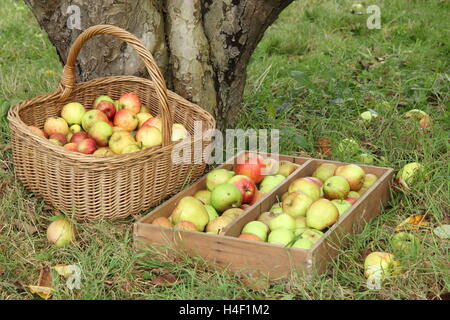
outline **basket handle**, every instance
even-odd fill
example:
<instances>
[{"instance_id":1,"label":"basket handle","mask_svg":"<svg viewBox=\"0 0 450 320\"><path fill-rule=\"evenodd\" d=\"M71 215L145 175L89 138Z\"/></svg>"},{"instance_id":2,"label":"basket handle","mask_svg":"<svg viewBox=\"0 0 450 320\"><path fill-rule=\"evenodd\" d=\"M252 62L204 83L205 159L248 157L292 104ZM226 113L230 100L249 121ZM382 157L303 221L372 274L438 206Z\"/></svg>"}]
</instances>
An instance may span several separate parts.
<instances>
[{"instance_id":1,"label":"basket handle","mask_svg":"<svg viewBox=\"0 0 450 320\"><path fill-rule=\"evenodd\" d=\"M171 143L172 123L173 125L172 115L170 111L167 93L167 89L164 78L155 62L151 53L147 50L139 39L127 31L112 25L96 25L85 30L75 41L72 45L69 52L67 61L64 67L60 84L61 94L60 99L64 100L69 97L76 85L75 65L79 52L86 41L95 36L104 34L111 35L120 39L132 46L144 63L155 84L155 88L159 102L160 108L160 112L162 119L162 136L163 138L162 145L166 146Z\"/></svg>"}]
</instances>

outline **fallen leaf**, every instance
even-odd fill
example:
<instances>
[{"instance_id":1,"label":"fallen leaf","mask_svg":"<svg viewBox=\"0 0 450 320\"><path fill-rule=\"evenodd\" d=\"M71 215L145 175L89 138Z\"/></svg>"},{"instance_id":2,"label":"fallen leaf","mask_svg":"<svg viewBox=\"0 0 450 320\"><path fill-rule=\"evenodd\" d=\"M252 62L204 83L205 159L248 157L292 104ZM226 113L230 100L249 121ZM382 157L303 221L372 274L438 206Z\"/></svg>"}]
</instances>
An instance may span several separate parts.
<instances>
[{"instance_id":1,"label":"fallen leaf","mask_svg":"<svg viewBox=\"0 0 450 320\"><path fill-rule=\"evenodd\" d=\"M3 194L6 189L10 184L10 180L4 180L4 181L0 183L0 194Z\"/></svg>"},{"instance_id":2,"label":"fallen leaf","mask_svg":"<svg viewBox=\"0 0 450 320\"><path fill-rule=\"evenodd\" d=\"M29 234L31 235L37 232L39 230L34 226L29 224L23 221L17 220L15 220L13 224L21 230L24 231Z\"/></svg>"},{"instance_id":3,"label":"fallen leaf","mask_svg":"<svg viewBox=\"0 0 450 320\"><path fill-rule=\"evenodd\" d=\"M428 227L429 223L425 220L425 215L412 215L406 219L396 227L396 231L414 230L418 230L422 227Z\"/></svg>"},{"instance_id":4,"label":"fallen leaf","mask_svg":"<svg viewBox=\"0 0 450 320\"><path fill-rule=\"evenodd\" d=\"M51 269L47 266L43 266L45 267L41 268L39 280L37 287L32 285L28 286L31 293L39 295L43 299L47 300L51 297L54 290L52 287L52 282Z\"/></svg>"},{"instance_id":5,"label":"fallen leaf","mask_svg":"<svg viewBox=\"0 0 450 320\"><path fill-rule=\"evenodd\" d=\"M450 239L450 225L442 225L437 227L433 230L433 231L435 235L442 239Z\"/></svg>"},{"instance_id":6,"label":"fallen leaf","mask_svg":"<svg viewBox=\"0 0 450 320\"><path fill-rule=\"evenodd\" d=\"M175 275L168 273L164 274L159 275L153 279L152 279L151 283L158 286L170 286L175 284L179 282L179 280Z\"/></svg>"},{"instance_id":7,"label":"fallen leaf","mask_svg":"<svg viewBox=\"0 0 450 320\"><path fill-rule=\"evenodd\" d=\"M318 148L317 149L318 152L327 156L331 156L331 143L330 139L326 138L322 138L317 141Z\"/></svg>"}]
</instances>

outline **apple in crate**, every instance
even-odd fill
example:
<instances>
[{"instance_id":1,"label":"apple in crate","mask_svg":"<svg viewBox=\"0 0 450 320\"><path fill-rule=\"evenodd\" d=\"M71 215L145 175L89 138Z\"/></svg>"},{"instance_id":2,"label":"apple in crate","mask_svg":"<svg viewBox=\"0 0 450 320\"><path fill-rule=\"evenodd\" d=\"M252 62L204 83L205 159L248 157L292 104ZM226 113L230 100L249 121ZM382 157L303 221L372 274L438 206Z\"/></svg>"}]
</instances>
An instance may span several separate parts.
<instances>
[{"instance_id":1,"label":"apple in crate","mask_svg":"<svg viewBox=\"0 0 450 320\"><path fill-rule=\"evenodd\" d=\"M95 140L96 144L101 147L106 147L108 144L109 140L113 133L113 130L111 126L107 123L103 121L99 121L95 123L94 123L89 130L88 133L91 138Z\"/></svg>"},{"instance_id":2,"label":"apple in crate","mask_svg":"<svg viewBox=\"0 0 450 320\"><path fill-rule=\"evenodd\" d=\"M229 216L220 216L209 222L205 230L209 233L219 234L222 233L223 229L229 225L233 220L233 218Z\"/></svg>"},{"instance_id":3,"label":"apple in crate","mask_svg":"<svg viewBox=\"0 0 450 320\"><path fill-rule=\"evenodd\" d=\"M181 221L188 221L194 224L197 231L204 231L205 227L209 222L209 216L202 202L191 196L186 197L182 198L172 213L172 220L175 225Z\"/></svg>"},{"instance_id":4,"label":"apple in crate","mask_svg":"<svg viewBox=\"0 0 450 320\"><path fill-rule=\"evenodd\" d=\"M79 103L75 102L71 102L71 103L65 105L62 109L61 113L61 117L66 121L68 125L78 124L79 125L81 124L82 118L86 112L86 111L83 105Z\"/></svg>"},{"instance_id":5,"label":"apple in crate","mask_svg":"<svg viewBox=\"0 0 450 320\"><path fill-rule=\"evenodd\" d=\"M96 109L99 104L103 101L105 101L110 102L114 104L115 101L110 97L106 95L99 95L95 100L93 104L93 109Z\"/></svg>"},{"instance_id":6,"label":"apple in crate","mask_svg":"<svg viewBox=\"0 0 450 320\"><path fill-rule=\"evenodd\" d=\"M127 131L131 132L137 128L139 122L137 116L131 111L127 109L120 109L116 114L113 121L114 125L122 128Z\"/></svg>"},{"instance_id":7,"label":"apple in crate","mask_svg":"<svg viewBox=\"0 0 450 320\"><path fill-rule=\"evenodd\" d=\"M308 227L316 229L321 231L328 227L332 226L339 218L339 212L335 205L330 201L326 199L319 199L312 204L307 211L306 216L306 222Z\"/></svg>"},{"instance_id":8,"label":"apple in crate","mask_svg":"<svg viewBox=\"0 0 450 320\"><path fill-rule=\"evenodd\" d=\"M91 138L87 138L89 139L84 139L84 140L78 143L77 148L78 152L85 154L93 154L97 149L95 140Z\"/></svg>"},{"instance_id":9,"label":"apple in crate","mask_svg":"<svg viewBox=\"0 0 450 320\"><path fill-rule=\"evenodd\" d=\"M238 238L248 240L257 241L261 241L263 240L256 235L249 233L243 233L239 235Z\"/></svg>"},{"instance_id":10,"label":"apple in crate","mask_svg":"<svg viewBox=\"0 0 450 320\"><path fill-rule=\"evenodd\" d=\"M325 164L321 164L313 173L312 176L319 179L323 182L324 182L329 178L333 176L335 171L337 168L338 167L334 164L328 163L323 163Z\"/></svg>"},{"instance_id":11,"label":"apple in crate","mask_svg":"<svg viewBox=\"0 0 450 320\"><path fill-rule=\"evenodd\" d=\"M265 192L269 192L284 181L287 178L283 175L270 175L272 176L268 176L264 177L260 184L260 191Z\"/></svg>"},{"instance_id":12,"label":"apple in crate","mask_svg":"<svg viewBox=\"0 0 450 320\"><path fill-rule=\"evenodd\" d=\"M251 221L246 224L243 228L241 234L249 233L252 234L256 235L257 237L263 241L266 241L268 233L269 233L269 228L267 225L260 221Z\"/></svg>"},{"instance_id":13,"label":"apple in crate","mask_svg":"<svg viewBox=\"0 0 450 320\"><path fill-rule=\"evenodd\" d=\"M177 223L176 223L174 227L176 229L184 230L189 231L197 231L197 228L195 224L189 221L181 221Z\"/></svg>"},{"instance_id":14,"label":"apple in crate","mask_svg":"<svg viewBox=\"0 0 450 320\"><path fill-rule=\"evenodd\" d=\"M237 218L245 212L243 209L239 208L231 208L229 209L228 209L222 213L222 216L228 216L232 218L233 220Z\"/></svg>"},{"instance_id":15,"label":"apple in crate","mask_svg":"<svg viewBox=\"0 0 450 320\"><path fill-rule=\"evenodd\" d=\"M237 163L235 169L236 174L248 176L250 178L256 183L260 183L264 177L263 174L263 170L266 166L265 160L260 156L256 154L249 153L245 153L237 158Z\"/></svg>"},{"instance_id":16,"label":"apple in crate","mask_svg":"<svg viewBox=\"0 0 450 320\"><path fill-rule=\"evenodd\" d=\"M157 225L163 226L166 227L171 228L173 227L171 222L170 221L167 217L158 217L152 221L152 224Z\"/></svg>"},{"instance_id":17,"label":"apple in crate","mask_svg":"<svg viewBox=\"0 0 450 320\"><path fill-rule=\"evenodd\" d=\"M47 139L48 137L48 136L44 131L39 128L35 126L30 125L29 127L28 125L29 128L37 134L41 136L42 137Z\"/></svg>"},{"instance_id":18,"label":"apple in crate","mask_svg":"<svg viewBox=\"0 0 450 320\"><path fill-rule=\"evenodd\" d=\"M288 191L289 193L296 192L301 192L307 195L315 201L316 200L320 198L321 192L321 188L316 182L309 179L304 178L300 178L295 180L294 180L289 187Z\"/></svg>"},{"instance_id":19,"label":"apple in crate","mask_svg":"<svg viewBox=\"0 0 450 320\"><path fill-rule=\"evenodd\" d=\"M235 186L226 182L215 187L212 192L211 197L211 203L214 208L219 212L223 212L231 208L235 208L239 207L242 203L242 195L239 189Z\"/></svg>"},{"instance_id":20,"label":"apple in crate","mask_svg":"<svg viewBox=\"0 0 450 320\"><path fill-rule=\"evenodd\" d=\"M260 213L262 214L258 217L257 221L258 221L262 222L268 226L269 226L271 220L276 217L280 215L282 213L277 213L269 211L267 211L267 212Z\"/></svg>"},{"instance_id":21,"label":"apple in crate","mask_svg":"<svg viewBox=\"0 0 450 320\"><path fill-rule=\"evenodd\" d=\"M93 110L87 111L82 118L81 124L83 129L87 132L89 131L93 124L99 121L109 122L108 121L110 120L108 118L102 111L93 109L95 110Z\"/></svg>"},{"instance_id":22,"label":"apple in crate","mask_svg":"<svg viewBox=\"0 0 450 320\"><path fill-rule=\"evenodd\" d=\"M69 133L69 128L67 123L63 118L59 117L50 117L45 121L44 128L44 132L49 136L59 133L65 136Z\"/></svg>"},{"instance_id":23,"label":"apple in crate","mask_svg":"<svg viewBox=\"0 0 450 320\"><path fill-rule=\"evenodd\" d=\"M286 177L288 177L297 167L298 166L289 161L281 161L279 167L278 171L277 171L276 175L282 175Z\"/></svg>"},{"instance_id":24,"label":"apple in crate","mask_svg":"<svg viewBox=\"0 0 450 320\"><path fill-rule=\"evenodd\" d=\"M351 208L352 204L352 203L346 200L340 199L337 199L330 201L335 205L339 212L339 216L341 216L345 213Z\"/></svg>"},{"instance_id":25,"label":"apple in crate","mask_svg":"<svg viewBox=\"0 0 450 320\"><path fill-rule=\"evenodd\" d=\"M109 149L116 154L121 154L123 149L127 146L136 142L134 138L130 132L126 131L119 131L113 133L109 141Z\"/></svg>"},{"instance_id":26,"label":"apple in crate","mask_svg":"<svg viewBox=\"0 0 450 320\"><path fill-rule=\"evenodd\" d=\"M357 165L353 164L349 164L349 165L342 166L337 168L334 175L344 177L348 182L352 191L357 191L361 189L364 183L365 175L365 173L363 169Z\"/></svg>"},{"instance_id":27,"label":"apple in crate","mask_svg":"<svg viewBox=\"0 0 450 320\"><path fill-rule=\"evenodd\" d=\"M368 173L370 174L366 174L365 177L363 185L364 186L362 187L367 189L371 187L377 180L378 179L376 175L372 174Z\"/></svg>"},{"instance_id":28,"label":"apple in crate","mask_svg":"<svg viewBox=\"0 0 450 320\"><path fill-rule=\"evenodd\" d=\"M162 144L162 134L160 130L158 128L150 126L146 126L148 127L143 127L138 130L136 136L136 141L141 142L143 147L144 148L148 148L158 146Z\"/></svg>"},{"instance_id":29,"label":"apple in crate","mask_svg":"<svg viewBox=\"0 0 450 320\"><path fill-rule=\"evenodd\" d=\"M286 246L294 240L295 236L292 230L286 229L278 229L271 231L268 236L268 242L274 244L279 244L285 246Z\"/></svg>"},{"instance_id":30,"label":"apple in crate","mask_svg":"<svg viewBox=\"0 0 450 320\"><path fill-rule=\"evenodd\" d=\"M345 199L350 191L350 186L348 182L344 177L338 176L332 176L325 181L323 189L324 195L326 198L331 200L334 199Z\"/></svg>"},{"instance_id":31,"label":"apple in crate","mask_svg":"<svg viewBox=\"0 0 450 320\"><path fill-rule=\"evenodd\" d=\"M210 205L211 203L211 192L208 190L198 190L194 195L195 198L199 200L204 204L206 205Z\"/></svg>"},{"instance_id":32,"label":"apple in crate","mask_svg":"<svg viewBox=\"0 0 450 320\"><path fill-rule=\"evenodd\" d=\"M308 249L312 248L312 247L314 244L315 243L310 240L305 238L299 238L292 246L293 248Z\"/></svg>"},{"instance_id":33,"label":"apple in crate","mask_svg":"<svg viewBox=\"0 0 450 320\"><path fill-rule=\"evenodd\" d=\"M232 178L235 174L233 171L231 171L224 169L215 169L207 174L206 179L206 185L208 190L211 191L218 185L225 183Z\"/></svg>"},{"instance_id":34,"label":"apple in crate","mask_svg":"<svg viewBox=\"0 0 450 320\"><path fill-rule=\"evenodd\" d=\"M247 204L251 202L254 196L257 189L257 188L255 184L249 177L242 175L236 175L232 177L226 182L227 182L237 187L240 191L242 195L242 202L243 204Z\"/></svg>"},{"instance_id":35,"label":"apple in crate","mask_svg":"<svg viewBox=\"0 0 450 320\"><path fill-rule=\"evenodd\" d=\"M97 105L96 109L101 111L107 116L109 120L113 120L116 113L116 109L114 103L109 101L102 101Z\"/></svg>"},{"instance_id":36,"label":"apple in crate","mask_svg":"<svg viewBox=\"0 0 450 320\"><path fill-rule=\"evenodd\" d=\"M296 228L296 222L294 218L288 214L286 213L282 213L270 221L269 226L270 230L283 229L295 230Z\"/></svg>"},{"instance_id":37,"label":"apple in crate","mask_svg":"<svg viewBox=\"0 0 450 320\"><path fill-rule=\"evenodd\" d=\"M282 210L293 217L306 216L306 212L309 207L314 201L311 197L301 192L293 192L288 195L282 202Z\"/></svg>"},{"instance_id":38,"label":"apple in crate","mask_svg":"<svg viewBox=\"0 0 450 320\"><path fill-rule=\"evenodd\" d=\"M125 109L130 111L134 114L138 114L140 112L141 108L141 102L137 94L130 92L131 93L126 93L121 96L119 100L120 107L121 109Z\"/></svg>"},{"instance_id":39,"label":"apple in crate","mask_svg":"<svg viewBox=\"0 0 450 320\"><path fill-rule=\"evenodd\" d=\"M209 222L210 222L218 217L220 217L219 216L217 212L214 208L213 206L206 204L204 206L209 216Z\"/></svg>"}]
</instances>

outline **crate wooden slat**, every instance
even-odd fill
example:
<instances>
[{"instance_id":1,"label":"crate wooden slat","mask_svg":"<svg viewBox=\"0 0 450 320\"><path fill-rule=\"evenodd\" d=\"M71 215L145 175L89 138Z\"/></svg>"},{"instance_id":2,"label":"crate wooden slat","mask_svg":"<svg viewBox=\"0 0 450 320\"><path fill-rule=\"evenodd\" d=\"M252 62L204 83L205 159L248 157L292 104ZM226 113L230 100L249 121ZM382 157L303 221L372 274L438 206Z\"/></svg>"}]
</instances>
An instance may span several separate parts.
<instances>
[{"instance_id":1,"label":"crate wooden slat","mask_svg":"<svg viewBox=\"0 0 450 320\"><path fill-rule=\"evenodd\" d=\"M310 250L283 247L279 245L262 242L258 242L237 238L245 224L258 218L261 213L269 210L272 205L286 192L291 182L297 178L310 176L321 163L334 163L340 166L347 163L324 160L285 156L280 156L280 160L288 160L301 165L280 185L250 207L247 211L226 228L223 235L215 235L198 232L171 229L150 224L154 219L161 216L169 216L181 198L188 195L192 195L197 191L205 188L205 176L201 179L154 210L137 222L134 226L134 236L136 245L140 246L157 245L164 245L205 259L215 266L228 269L235 272L254 273L274 279L287 277L293 273L324 272L328 263L339 253L339 248L346 244L349 234L359 233L366 223L379 214L389 198L389 185L393 176L393 169L360 165L366 172L375 174L378 178L375 184L371 186L346 214L341 217ZM228 169L232 169L234 159L230 159L227 163L221 166Z\"/></svg>"}]
</instances>

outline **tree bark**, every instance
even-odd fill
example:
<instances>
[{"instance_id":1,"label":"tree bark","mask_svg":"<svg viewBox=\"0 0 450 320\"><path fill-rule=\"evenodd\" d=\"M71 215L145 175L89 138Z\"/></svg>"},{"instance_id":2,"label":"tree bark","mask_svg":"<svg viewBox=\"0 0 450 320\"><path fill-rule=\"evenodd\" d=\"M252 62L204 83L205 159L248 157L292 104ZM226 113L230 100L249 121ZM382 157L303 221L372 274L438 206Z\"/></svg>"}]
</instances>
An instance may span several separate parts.
<instances>
[{"instance_id":1,"label":"tree bark","mask_svg":"<svg viewBox=\"0 0 450 320\"><path fill-rule=\"evenodd\" d=\"M246 67L253 52L268 26L272 24L280 13L292 0L104 0L100 1L80 0L62 0L58 1L38 0L24 0L35 15L39 24L48 34L50 40L55 46L62 62L65 63L71 44L82 31L68 27L68 20L72 13L67 9L74 4L80 8L81 30L97 24L111 24L121 27L137 36L151 52L162 71L170 88L187 99L199 105L213 114L216 118L220 128L232 126L240 108L246 77ZM97 77L115 75L128 75L147 76L144 66L128 45L106 36L101 36L86 44L79 56L77 67L79 81L85 81Z\"/></svg>"}]
</instances>

